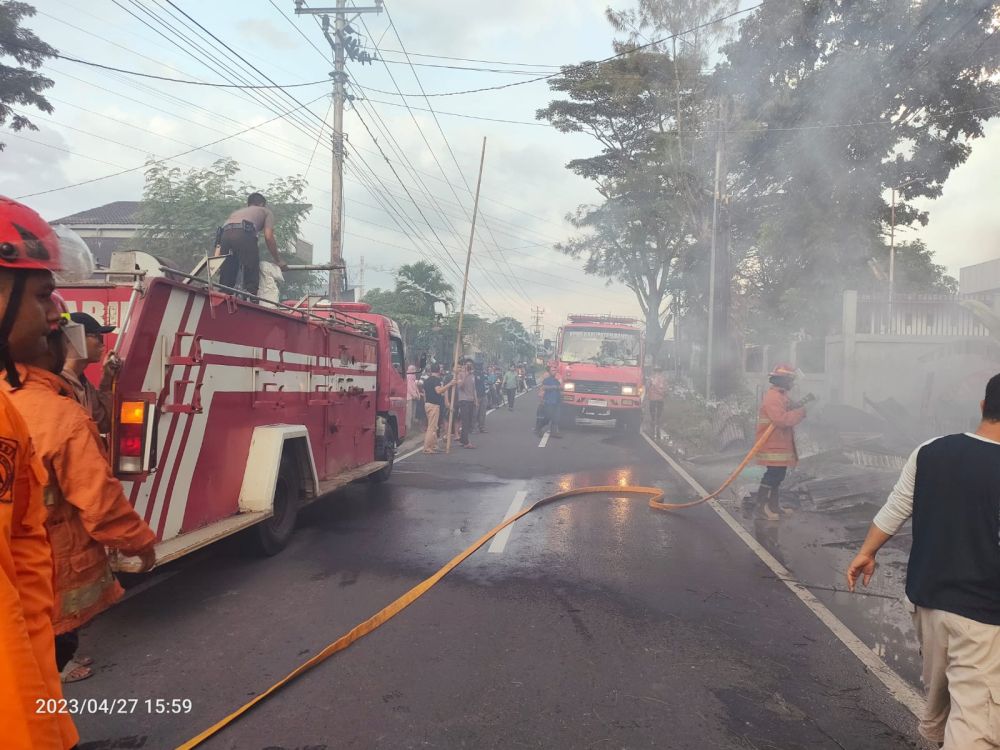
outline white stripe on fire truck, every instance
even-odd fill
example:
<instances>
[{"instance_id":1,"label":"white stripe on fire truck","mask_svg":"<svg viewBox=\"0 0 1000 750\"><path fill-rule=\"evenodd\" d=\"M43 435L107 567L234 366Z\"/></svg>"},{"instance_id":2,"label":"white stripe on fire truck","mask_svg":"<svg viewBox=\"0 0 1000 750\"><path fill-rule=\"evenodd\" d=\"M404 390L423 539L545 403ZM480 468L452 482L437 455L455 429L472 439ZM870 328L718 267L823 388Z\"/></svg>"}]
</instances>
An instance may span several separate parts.
<instances>
[{"instance_id":1,"label":"white stripe on fire truck","mask_svg":"<svg viewBox=\"0 0 1000 750\"><path fill-rule=\"evenodd\" d=\"M173 498L176 487L178 465L184 456L185 442L186 420L190 420L191 415L179 414L170 414L171 421L176 421L171 442L165 446L165 454L168 460L162 465L167 468L172 460L172 467L161 482L152 498L153 506L150 527L157 531L165 507ZM196 294L186 326L190 330L197 330L205 304L205 297ZM184 337L180 343L178 352L180 356L190 356L193 345L193 337ZM193 386L186 386L182 397L187 401L193 397ZM181 378L187 380L191 375L191 366L185 366ZM184 299L189 295L174 289L171 294L171 303L175 294ZM167 397L169 401L173 399L169 379L166 385L168 390ZM179 505L186 506L187 497L179 498ZM176 435L178 428L182 431L181 436ZM168 346L173 343L168 341Z\"/></svg>"},{"instance_id":2,"label":"white stripe on fire truck","mask_svg":"<svg viewBox=\"0 0 1000 750\"><path fill-rule=\"evenodd\" d=\"M378 369L376 363L364 363L342 364L339 359L296 352L281 352L269 347L266 351L266 361L277 363L282 361L286 364L300 366L309 365L314 367L333 368L340 370L363 373L374 372ZM200 343L202 354L251 359L260 359L263 352L262 348L215 340L201 339Z\"/></svg>"},{"instance_id":3,"label":"white stripe on fire truck","mask_svg":"<svg viewBox=\"0 0 1000 750\"><path fill-rule=\"evenodd\" d=\"M164 336L171 336L180 328L188 302L193 296L180 290L172 290L168 298L149 360L143 382L143 391L160 394L166 385L167 375L161 359L164 344L163 340ZM167 465L170 445L166 442L170 432L170 427L177 415L173 414L163 414L157 427L158 443L157 448L158 466L163 467ZM141 482L138 493L134 500L134 505L138 513L145 518L150 509L152 489L157 485L158 476L154 475ZM166 342L167 347L172 344L171 340Z\"/></svg>"}]
</instances>

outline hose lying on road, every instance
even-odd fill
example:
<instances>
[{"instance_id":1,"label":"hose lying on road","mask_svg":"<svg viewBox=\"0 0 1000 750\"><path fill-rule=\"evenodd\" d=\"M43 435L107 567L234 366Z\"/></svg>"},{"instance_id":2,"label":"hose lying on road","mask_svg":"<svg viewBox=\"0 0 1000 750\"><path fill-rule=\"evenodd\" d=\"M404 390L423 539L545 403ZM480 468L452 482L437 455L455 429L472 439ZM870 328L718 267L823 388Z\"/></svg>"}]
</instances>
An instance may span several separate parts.
<instances>
[{"instance_id":1,"label":"hose lying on road","mask_svg":"<svg viewBox=\"0 0 1000 750\"><path fill-rule=\"evenodd\" d=\"M361 623L316 654L272 686L235 711L190 740L179 746L177 750L189 750L198 746L304 673L361 639L395 616L423 595L450 572L502 530L541 506L566 498L594 494L637 495L648 496L650 508L661 510L678 510L696 506L716 497L731 484L762 447L775 428L772 424L762 435L738 467L715 493L696 501L678 504L663 503L664 491L656 487L607 485L576 488L547 496L494 527L431 576L414 587L368 619Z\"/></svg>"}]
</instances>

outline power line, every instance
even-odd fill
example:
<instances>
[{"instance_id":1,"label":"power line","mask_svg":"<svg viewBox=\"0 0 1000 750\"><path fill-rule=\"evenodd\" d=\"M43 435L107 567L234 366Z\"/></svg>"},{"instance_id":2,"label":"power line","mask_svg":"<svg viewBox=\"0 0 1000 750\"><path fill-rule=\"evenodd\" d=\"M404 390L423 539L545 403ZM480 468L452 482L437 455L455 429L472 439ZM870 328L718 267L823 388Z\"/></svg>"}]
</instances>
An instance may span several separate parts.
<instances>
[{"instance_id":1,"label":"power line","mask_svg":"<svg viewBox=\"0 0 1000 750\"><path fill-rule=\"evenodd\" d=\"M427 93L426 92L402 94L370 87L360 86L361 89L383 94L417 98L454 96L500 90L551 79L564 74L572 70L597 66L660 44L757 9L764 6L767 0L716 18L683 31L672 34L642 45L636 46L597 61L592 61L564 66L560 71L521 81L517 81L493 86L455 91Z\"/></svg>"},{"instance_id":2,"label":"power line","mask_svg":"<svg viewBox=\"0 0 1000 750\"><path fill-rule=\"evenodd\" d=\"M471 219L467 210L460 200L454 186L448 178L437 156L419 122L407 105L408 110L412 120L425 144L440 173L445 180L459 204L462 206L463 210L466 214L466 218ZM391 80L398 91L399 87L395 77L386 64L386 70L389 75ZM502 294L506 294L506 292L502 291L496 284L492 276L488 274L486 279ZM392 23L391 16L388 15L388 9L384 7L391 27L395 28ZM366 32L371 36L366 23L363 18L362 20L363 26ZM427 191L427 193L435 203L437 203L436 198L433 193ZM453 234L458 235L453 225L446 219L446 221L451 227ZM524 293L522 289L520 293L530 305L530 301ZM482 267L477 256L477 266L479 266L481 270L485 271ZM503 270L497 265L498 270L503 274ZM445 216L442 210L441 215ZM511 288L516 288L516 284ZM447 146L447 139L445 139L446 144ZM461 173L461 169L459 166L459 170ZM512 301L516 302L512 297ZM448 147L450 151L450 146L448 146ZM462 176L464 180L464 175L462 175Z\"/></svg>"},{"instance_id":3,"label":"power line","mask_svg":"<svg viewBox=\"0 0 1000 750\"><path fill-rule=\"evenodd\" d=\"M437 114L476 120L508 124L524 125L549 128L554 128L554 126L547 122L514 120L473 115L468 114L437 110ZM387 102L366 97L367 101L388 106L399 107L406 107L406 104L397 102ZM411 105L411 109L428 112L434 112L436 111L428 108L417 107Z\"/></svg>"},{"instance_id":4,"label":"power line","mask_svg":"<svg viewBox=\"0 0 1000 750\"><path fill-rule=\"evenodd\" d=\"M133 172L143 169L152 164L161 163L182 157L193 152L198 151L258 129L263 126L284 118L296 110L290 110L271 119L216 140L210 142L167 157L162 158L114 173L42 191L16 196L18 200L49 194L101 181ZM323 98L323 95L295 109L301 109Z\"/></svg>"},{"instance_id":5,"label":"power line","mask_svg":"<svg viewBox=\"0 0 1000 750\"><path fill-rule=\"evenodd\" d=\"M147 78L168 82L198 86L231 89L275 89L304 87L331 83L329 78L308 82L281 84L257 85L243 85L175 78L121 68L79 58L57 52L48 52L27 46L11 44L12 47L31 52L40 52L46 56L87 66L129 75L138 77Z\"/></svg>"}]
</instances>

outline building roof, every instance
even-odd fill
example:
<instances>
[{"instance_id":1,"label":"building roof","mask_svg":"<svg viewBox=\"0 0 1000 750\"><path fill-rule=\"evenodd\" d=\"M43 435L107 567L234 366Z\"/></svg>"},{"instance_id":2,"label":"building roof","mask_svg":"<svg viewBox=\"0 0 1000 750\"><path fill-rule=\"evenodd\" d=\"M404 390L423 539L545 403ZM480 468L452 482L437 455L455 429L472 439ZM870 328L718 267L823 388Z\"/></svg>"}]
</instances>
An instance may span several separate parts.
<instances>
[{"instance_id":1,"label":"building roof","mask_svg":"<svg viewBox=\"0 0 1000 750\"><path fill-rule=\"evenodd\" d=\"M137 216L141 205L140 201L117 201L54 220L51 224L63 224L71 226L78 225L133 225L139 223Z\"/></svg>"}]
</instances>

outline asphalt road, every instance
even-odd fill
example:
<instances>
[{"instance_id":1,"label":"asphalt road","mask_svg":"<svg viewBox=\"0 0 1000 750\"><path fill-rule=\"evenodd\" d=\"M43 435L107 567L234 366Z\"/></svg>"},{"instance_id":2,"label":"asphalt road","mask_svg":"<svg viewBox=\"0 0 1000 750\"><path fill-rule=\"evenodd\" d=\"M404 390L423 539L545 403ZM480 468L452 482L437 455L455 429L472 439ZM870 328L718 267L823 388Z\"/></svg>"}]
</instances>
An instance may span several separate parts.
<instances>
[{"instance_id":1,"label":"asphalt road","mask_svg":"<svg viewBox=\"0 0 1000 750\"><path fill-rule=\"evenodd\" d=\"M208 748L693 748L851 750L919 747L913 717L707 506L676 515L651 511L643 499L593 494L544 507L516 524L507 540L485 547L399 616L283 689L205 744ZM592 484L656 484L675 499L694 496L642 437L616 433L609 425L583 426L543 446L533 434L535 395L527 394L516 407L489 415L488 434L476 436L477 449L405 459L386 485L355 484L304 511L293 543L276 558L254 559L234 539L162 571L81 632L82 651L95 658L95 677L66 687L68 698L138 698L128 714L77 716L83 749L172 748L219 720L428 575L505 517L512 508L558 490ZM146 699L191 699L192 711L176 715L147 710Z\"/></svg>"}]
</instances>

